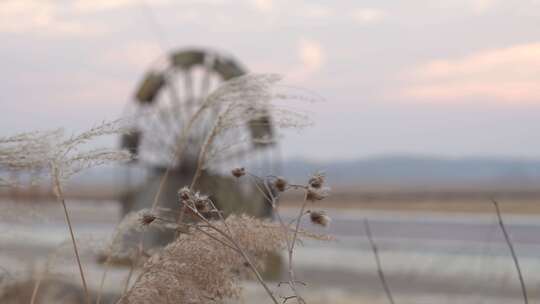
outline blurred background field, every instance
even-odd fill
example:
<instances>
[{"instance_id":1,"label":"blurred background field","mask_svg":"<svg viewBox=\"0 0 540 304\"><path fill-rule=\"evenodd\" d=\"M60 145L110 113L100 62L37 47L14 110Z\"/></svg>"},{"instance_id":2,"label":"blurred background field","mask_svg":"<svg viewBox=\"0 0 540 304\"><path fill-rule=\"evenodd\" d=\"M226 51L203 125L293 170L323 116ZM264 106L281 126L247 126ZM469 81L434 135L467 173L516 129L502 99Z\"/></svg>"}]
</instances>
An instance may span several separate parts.
<instances>
[{"instance_id":1,"label":"blurred background field","mask_svg":"<svg viewBox=\"0 0 540 304\"><path fill-rule=\"evenodd\" d=\"M311 231L327 233L336 239L328 242L310 241L298 248L296 265L299 278L309 283L304 292L311 303L324 303L331 300L336 303L385 303L386 299L380 284L371 247L367 241L363 220L368 218L385 273L395 299L401 303L522 303L521 295L513 263L499 227L491 198L498 200L520 261L531 299L540 297L538 253L540 249L540 220L539 193L534 186L523 183L523 187L501 184L501 178L486 180L476 179L477 184L463 185L461 176L457 179L446 178L444 184L432 182L428 187L411 181L401 187L389 186L390 182L367 185L335 184L331 197L311 207L326 210L333 220L328 229L316 227L306 221L305 226ZM56 203L45 189L29 191L3 191L2 196L2 265L11 271L36 267L43 264L45 257L66 239L64 221ZM126 184L99 184L104 181L93 177L112 173L111 168L96 171L75 181L66 189L76 230L82 239L94 240L86 244L96 244L109 237L121 215L119 197ZM91 284L95 287L103 267L96 262L99 252L84 251ZM281 205L286 218L293 218L302 199L301 194L284 196ZM107 288L113 294L121 288L127 268L115 268ZM262 289L254 283L246 282L245 297L241 303L247 303L264 295ZM59 263L57 271L76 278L70 263ZM424 179L420 174L416 174L416 181Z\"/></svg>"}]
</instances>

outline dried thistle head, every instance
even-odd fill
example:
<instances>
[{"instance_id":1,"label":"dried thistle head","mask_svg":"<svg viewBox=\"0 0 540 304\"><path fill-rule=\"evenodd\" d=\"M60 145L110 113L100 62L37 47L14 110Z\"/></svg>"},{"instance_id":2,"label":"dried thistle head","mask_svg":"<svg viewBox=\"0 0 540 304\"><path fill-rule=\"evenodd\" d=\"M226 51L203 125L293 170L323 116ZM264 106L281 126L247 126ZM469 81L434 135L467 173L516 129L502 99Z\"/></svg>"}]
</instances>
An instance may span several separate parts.
<instances>
[{"instance_id":1,"label":"dried thistle head","mask_svg":"<svg viewBox=\"0 0 540 304\"><path fill-rule=\"evenodd\" d=\"M147 226L153 223L157 218L158 217L151 212L149 211L147 212L142 212L140 215L140 216L139 220L142 226Z\"/></svg>"},{"instance_id":2,"label":"dried thistle head","mask_svg":"<svg viewBox=\"0 0 540 304\"><path fill-rule=\"evenodd\" d=\"M193 194L191 190L186 186L185 186L178 190L178 198L181 203L189 201L192 198Z\"/></svg>"},{"instance_id":3,"label":"dried thistle head","mask_svg":"<svg viewBox=\"0 0 540 304\"><path fill-rule=\"evenodd\" d=\"M238 178L244 176L246 173L246 171L244 167L240 167L232 170L231 173L234 177Z\"/></svg>"},{"instance_id":4,"label":"dried thistle head","mask_svg":"<svg viewBox=\"0 0 540 304\"><path fill-rule=\"evenodd\" d=\"M311 186L308 186L306 190L307 191L306 195L306 199L313 202L322 200L329 196L330 191L330 187L325 187L315 188Z\"/></svg>"},{"instance_id":5,"label":"dried thistle head","mask_svg":"<svg viewBox=\"0 0 540 304\"><path fill-rule=\"evenodd\" d=\"M193 205L198 212L201 213L205 213L210 212L212 208L211 209L212 204L208 196L199 194L197 192L193 200Z\"/></svg>"},{"instance_id":6,"label":"dried thistle head","mask_svg":"<svg viewBox=\"0 0 540 304\"><path fill-rule=\"evenodd\" d=\"M310 214L310 219L313 224L319 225L325 227L327 227L330 222L331 222L331 218L329 216L328 217L324 211L311 211Z\"/></svg>"},{"instance_id":7,"label":"dried thistle head","mask_svg":"<svg viewBox=\"0 0 540 304\"><path fill-rule=\"evenodd\" d=\"M197 212L201 214L206 215L210 212L214 211L213 203L209 197L209 196L202 194L199 192L193 192L188 186L181 188L178 192L178 198L179 202L182 206L187 207L188 214L196 213Z\"/></svg>"},{"instance_id":8,"label":"dried thistle head","mask_svg":"<svg viewBox=\"0 0 540 304\"><path fill-rule=\"evenodd\" d=\"M278 191L283 192L285 191L288 185L288 183L286 179L282 177L277 177L274 182L274 186Z\"/></svg>"},{"instance_id":9,"label":"dried thistle head","mask_svg":"<svg viewBox=\"0 0 540 304\"><path fill-rule=\"evenodd\" d=\"M320 189L323 185L325 181L325 174L322 172L315 172L310 178L308 182L309 186L310 186L316 189Z\"/></svg>"},{"instance_id":10,"label":"dried thistle head","mask_svg":"<svg viewBox=\"0 0 540 304\"><path fill-rule=\"evenodd\" d=\"M127 261L131 261L132 258L137 255L138 249L138 238L133 236L139 235L143 231L147 229L154 228L162 229L165 228L163 223L157 220L158 216L155 212L149 209L142 209L138 211L128 213L120 222L115 229L113 236L105 247L107 247L102 254L106 254L107 259L111 258L115 260Z\"/></svg>"}]
</instances>

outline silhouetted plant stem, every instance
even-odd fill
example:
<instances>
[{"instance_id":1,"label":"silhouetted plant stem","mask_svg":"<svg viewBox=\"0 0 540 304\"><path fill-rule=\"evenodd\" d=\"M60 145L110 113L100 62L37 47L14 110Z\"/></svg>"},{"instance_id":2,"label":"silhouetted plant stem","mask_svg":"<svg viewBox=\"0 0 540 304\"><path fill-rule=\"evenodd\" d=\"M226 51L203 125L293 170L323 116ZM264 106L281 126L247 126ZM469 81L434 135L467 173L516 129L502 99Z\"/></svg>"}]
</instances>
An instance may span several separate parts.
<instances>
[{"instance_id":1,"label":"silhouetted plant stem","mask_svg":"<svg viewBox=\"0 0 540 304\"><path fill-rule=\"evenodd\" d=\"M58 200L62 205L66 221L70 235L77 263L79 270L82 283L85 294L87 304L90 304L90 297L80 257L77 245L74 231L72 225L70 217L66 204L63 193L61 184L58 175L57 169L53 167L53 172L54 192Z\"/></svg>"},{"instance_id":2,"label":"silhouetted plant stem","mask_svg":"<svg viewBox=\"0 0 540 304\"><path fill-rule=\"evenodd\" d=\"M383 288L389 303L393 304L395 303L390 289L385 277L380 260L378 252L378 248L375 243L373 239L368 219L364 219L365 232L370 244L376 263L378 276Z\"/></svg>"},{"instance_id":3,"label":"silhouetted plant stem","mask_svg":"<svg viewBox=\"0 0 540 304\"><path fill-rule=\"evenodd\" d=\"M528 297L526 287L517 256L514 249L513 244L507 231L502 218L498 202L492 198L492 202L495 208L498 219L499 227L500 227L510 251L516 270L520 283L523 299L525 304L528 304Z\"/></svg>"}]
</instances>

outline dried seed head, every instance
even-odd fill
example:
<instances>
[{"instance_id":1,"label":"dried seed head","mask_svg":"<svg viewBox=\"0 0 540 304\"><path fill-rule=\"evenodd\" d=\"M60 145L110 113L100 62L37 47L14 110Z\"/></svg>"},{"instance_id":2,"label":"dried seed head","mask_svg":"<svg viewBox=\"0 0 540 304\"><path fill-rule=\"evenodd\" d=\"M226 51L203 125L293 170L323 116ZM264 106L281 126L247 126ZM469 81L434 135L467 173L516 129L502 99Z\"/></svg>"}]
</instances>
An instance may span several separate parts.
<instances>
[{"instance_id":1,"label":"dried seed head","mask_svg":"<svg viewBox=\"0 0 540 304\"><path fill-rule=\"evenodd\" d=\"M283 192L286 190L288 183L283 177L279 177L274 181L274 185L275 187L278 191Z\"/></svg>"},{"instance_id":2,"label":"dried seed head","mask_svg":"<svg viewBox=\"0 0 540 304\"><path fill-rule=\"evenodd\" d=\"M178 197L181 202L183 202L187 201L191 198L192 194L191 190L187 187L182 187L178 192Z\"/></svg>"},{"instance_id":3,"label":"dried seed head","mask_svg":"<svg viewBox=\"0 0 540 304\"><path fill-rule=\"evenodd\" d=\"M141 214L140 219L139 218L140 223L144 226L148 226L149 225L156 220L157 217L153 214L149 212Z\"/></svg>"},{"instance_id":4,"label":"dried seed head","mask_svg":"<svg viewBox=\"0 0 540 304\"><path fill-rule=\"evenodd\" d=\"M306 191L307 191L306 199L312 201L317 201L325 199L325 198L329 196L330 188L326 187L315 188L309 185Z\"/></svg>"},{"instance_id":5,"label":"dried seed head","mask_svg":"<svg viewBox=\"0 0 540 304\"><path fill-rule=\"evenodd\" d=\"M310 214L310 218L312 223L318 225L325 227L331 222L331 218L326 215L324 211L311 211Z\"/></svg>"},{"instance_id":6,"label":"dried seed head","mask_svg":"<svg viewBox=\"0 0 540 304\"><path fill-rule=\"evenodd\" d=\"M320 172L316 172L318 173L313 174L311 178L309 179L308 184L312 187L318 189L322 187L324 183L325 179L324 173Z\"/></svg>"},{"instance_id":7,"label":"dried seed head","mask_svg":"<svg viewBox=\"0 0 540 304\"><path fill-rule=\"evenodd\" d=\"M231 171L232 175L237 178L238 178L245 175L246 173L246 171L244 167L238 167L240 168L236 168L232 170Z\"/></svg>"},{"instance_id":8,"label":"dried seed head","mask_svg":"<svg viewBox=\"0 0 540 304\"><path fill-rule=\"evenodd\" d=\"M210 207L211 205L207 196L197 194L195 198L194 205L198 212L203 213L209 212L211 208Z\"/></svg>"}]
</instances>

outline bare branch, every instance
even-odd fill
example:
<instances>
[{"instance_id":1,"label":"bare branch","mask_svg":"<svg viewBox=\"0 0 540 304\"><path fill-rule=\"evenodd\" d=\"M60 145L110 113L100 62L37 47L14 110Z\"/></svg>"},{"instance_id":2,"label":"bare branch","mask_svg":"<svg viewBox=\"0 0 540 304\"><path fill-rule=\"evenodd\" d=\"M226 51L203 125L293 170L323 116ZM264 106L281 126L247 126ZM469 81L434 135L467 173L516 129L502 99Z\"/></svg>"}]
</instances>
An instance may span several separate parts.
<instances>
[{"instance_id":1,"label":"bare branch","mask_svg":"<svg viewBox=\"0 0 540 304\"><path fill-rule=\"evenodd\" d=\"M495 208L496 214L497 214L499 227L500 227L510 251L516 270L519 280L521 288L523 299L525 304L528 304L528 296L525 283L516 253L514 249L513 244L507 231L505 225L503 221L498 202L492 198L492 202Z\"/></svg>"},{"instance_id":2,"label":"bare branch","mask_svg":"<svg viewBox=\"0 0 540 304\"><path fill-rule=\"evenodd\" d=\"M364 222L365 232L370 244L374 257L376 262L378 275L389 303L394 304L394 300L388 284L385 277L378 252L378 249L373 239L368 219L365 219Z\"/></svg>"}]
</instances>

